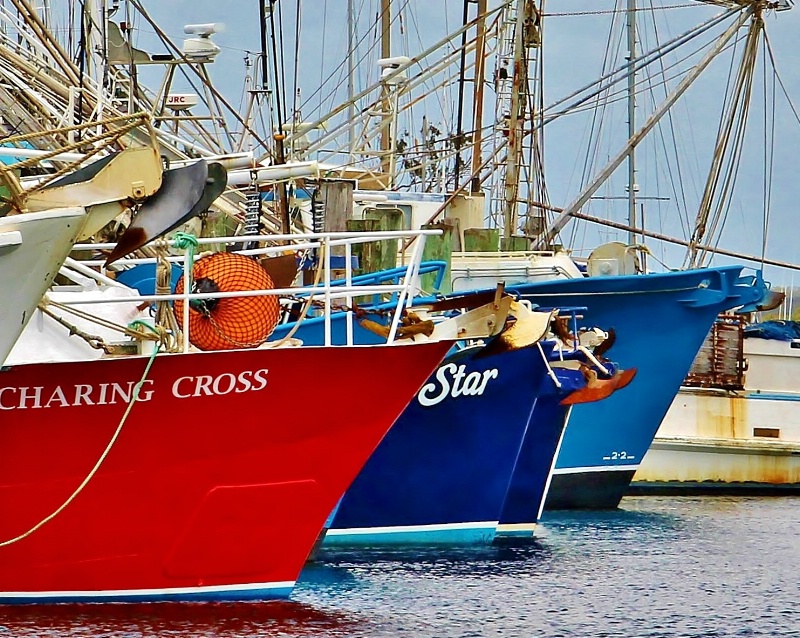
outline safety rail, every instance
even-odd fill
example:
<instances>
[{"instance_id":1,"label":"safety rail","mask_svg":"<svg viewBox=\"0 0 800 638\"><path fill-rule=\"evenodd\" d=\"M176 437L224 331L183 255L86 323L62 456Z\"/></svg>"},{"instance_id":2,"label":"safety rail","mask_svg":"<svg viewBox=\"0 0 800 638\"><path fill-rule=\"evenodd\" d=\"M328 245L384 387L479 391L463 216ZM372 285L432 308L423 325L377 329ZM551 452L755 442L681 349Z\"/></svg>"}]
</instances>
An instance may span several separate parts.
<instances>
[{"instance_id":1,"label":"safety rail","mask_svg":"<svg viewBox=\"0 0 800 638\"><path fill-rule=\"evenodd\" d=\"M270 242L274 245L252 249L231 251L239 254L255 256L277 256L287 252L320 251L322 270L315 285L263 290L192 293L192 264L185 254L167 256L169 262L183 265L184 291L179 294L146 294L135 297L139 302L183 301L182 329L185 336L183 347L186 353L189 348L189 309L191 301L256 296L302 296L309 300L319 296L324 299L324 324L325 346L332 345L331 314L334 300L344 300L345 307L350 308L354 298L371 295L396 295L396 309L392 315L387 344L393 343L405 309L410 306L418 286L421 260L426 237L441 234L441 230L425 230L321 233L197 238L192 242L199 247L210 245L245 245L249 242ZM366 283L373 281L368 277L361 281L353 275L352 250L354 245L386 240L416 238L406 265L398 269L394 279L397 283L386 284ZM69 259L61 271L66 272L72 270L106 285L123 285L93 269L103 267L104 260L83 260ZM345 268L335 268L346 273L342 281L333 280L331 274L331 249L343 246L345 254ZM114 263L115 271L127 265L156 264L159 258L143 258L121 259ZM73 251L111 250L115 244L75 244ZM347 345L353 345L353 313L347 313ZM73 299L64 305L98 304L96 299ZM103 303L130 303L130 298L104 298ZM174 248L179 244L173 239L166 244ZM194 261L203 255L193 255Z\"/></svg>"}]
</instances>

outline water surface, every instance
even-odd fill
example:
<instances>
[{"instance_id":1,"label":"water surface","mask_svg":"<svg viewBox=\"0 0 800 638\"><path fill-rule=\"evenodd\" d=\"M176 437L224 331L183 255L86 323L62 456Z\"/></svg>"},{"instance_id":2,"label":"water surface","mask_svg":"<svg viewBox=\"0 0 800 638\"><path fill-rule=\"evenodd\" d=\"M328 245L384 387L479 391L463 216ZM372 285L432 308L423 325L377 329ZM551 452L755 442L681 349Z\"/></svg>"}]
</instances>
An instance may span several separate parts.
<instances>
[{"instance_id":1,"label":"water surface","mask_svg":"<svg viewBox=\"0 0 800 638\"><path fill-rule=\"evenodd\" d=\"M0 609L0 636L139 636L372 638L453 636L658 637L800 636L800 498L630 497L614 512L548 513L536 541L495 547L455 548L410 548L370 551L341 549L322 551L318 562L305 570L291 602L229 605L190 604L26 607Z\"/></svg>"}]
</instances>

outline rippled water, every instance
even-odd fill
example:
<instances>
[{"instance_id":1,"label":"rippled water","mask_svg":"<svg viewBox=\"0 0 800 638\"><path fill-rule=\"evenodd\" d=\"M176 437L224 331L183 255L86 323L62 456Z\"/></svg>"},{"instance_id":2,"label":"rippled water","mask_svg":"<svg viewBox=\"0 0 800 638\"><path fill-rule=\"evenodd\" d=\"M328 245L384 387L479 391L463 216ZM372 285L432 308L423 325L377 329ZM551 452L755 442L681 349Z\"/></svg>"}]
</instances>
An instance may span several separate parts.
<instances>
[{"instance_id":1,"label":"rippled water","mask_svg":"<svg viewBox=\"0 0 800 638\"><path fill-rule=\"evenodd\" d=\"M627 497L618 512L548 514L534 543L466 549L414 549L362 552L340 550L323 552L318 563L305 571L290 603L226 605L146 605L25 607L0 609L0 636L194 636L279 637L516 636L665 636L800 636L800 498L693 498Z\"/></svg>"}]
</instances>

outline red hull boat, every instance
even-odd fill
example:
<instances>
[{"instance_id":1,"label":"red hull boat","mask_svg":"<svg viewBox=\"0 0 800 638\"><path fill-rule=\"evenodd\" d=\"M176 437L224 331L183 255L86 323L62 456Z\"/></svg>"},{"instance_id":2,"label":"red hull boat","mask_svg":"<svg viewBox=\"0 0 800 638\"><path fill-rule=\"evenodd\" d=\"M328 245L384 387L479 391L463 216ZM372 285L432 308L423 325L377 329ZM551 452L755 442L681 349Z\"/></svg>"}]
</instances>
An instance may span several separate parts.
<instances>
[{"instance_id":1,"label":"red hull boat","mask_svg":"<svg viewBox=\"0 0 800 638\"><path fill-rule=\"evenodd\" d=\"M329 513L413 395L445 356L449 341L389 347L294 348L158 355L132 401L149 359L141 356L85 362L23 365L0 370L0 603L171 600L237 600L287 597ZM92 474L107 448L108 454Z\"/></svg>"}]
</instances>

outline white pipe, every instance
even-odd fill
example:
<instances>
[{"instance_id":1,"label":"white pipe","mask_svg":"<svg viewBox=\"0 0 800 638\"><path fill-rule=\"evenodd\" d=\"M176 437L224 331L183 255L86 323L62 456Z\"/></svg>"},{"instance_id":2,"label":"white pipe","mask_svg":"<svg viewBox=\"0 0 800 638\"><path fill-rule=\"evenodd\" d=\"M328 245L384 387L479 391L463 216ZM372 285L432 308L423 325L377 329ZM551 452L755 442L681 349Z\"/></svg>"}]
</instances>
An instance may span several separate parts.
<instances>
[{"instance_id":1,"label":"white pipe","mask_svg":"<svg viewBox=\"0 0 800 638\"><path fill-rule=\"evenodd\" d=\"M408 288L403 284L391 285L361 286L323 286L304 288L292 288L249 290L211 293L188 293L161 295L141 295L135 299L142 302L208 299L216 299L267 296L286 296L296 297L302 295L323 295L331 299L345 298L349 295L363 296L380 295L389 295L393 293L402 292ZM97 299L76 299L69 301L62 302L66 305L80 305L97 303ZM131 302L131 298L107 299L102 303Z\"/></svg>"},{"instance_id":2,"label":"white pipe","mask_svg":"<svg viewBox=\"0 0 800 638\"><path fill-rule=\"evenodd\" d=\"M325 304L324 327L324 333L325 345L329 347L332 343L331 326L331 319L330 315L332 298L330 285L331 279L331 248L330 241L327 237L323 242L324 254L324 286ZM346 345L353 345L349 343Z\"/></svg>"},{"instance_id":3,"label":"white pipe","mask_svg":"<svg viewBox=\"0 0 800 638\"><path fill-rule=\"evenodd\" d=\"M548 375L554 383L556 387L560 389L562 385L557 376L553 370L544 352L540 341L536 344L539 351L543 361L547 369L547 373Z\"/></svg>"},{"instance_id":4,"label":"white pipe","mask_svg":"<svg viewBox=\"0 0 800 638\"><path fill-rule=\"evenodd\" d=\"M380 194L367 191L361 191L355 190L353 193L353 197L354 201L373 202L385 202L389 201L387 196Z\"/></svg>"},{"instance_id":5,"label":"white pipe","mask_svg":"<svg viewBox=\"0 0 800 638\"><path fill-rule=\"evenodd\" d=\"M345 247L346 281L345 283L347 287L352 287L352 245L348 243ZM351 346L354 342L353 312L348 312L346 316L346 326L347 344ZM348 309L352 307L353 296L348 294L345 298L345 303Z\"/></svg>"},{"instance_id":6,"label":"white pipe","mask_svg":"<svg viewBox=\"0 0 800 638\"><path fill-rule=\"evenodd\" d=\"M40 157L50 152L45 150L10 147L0 147L0 157L18 157L27 159ZM84 159L85 155L80 153L71 153L65 152L54 156L48 157L48 161L80 161Z\"/></svg>"},{"instance_id":7,"label":"white pipe","mask_svg":"<svg viewBox=\"0 0 800 638\"><path fill-rule=\"evenodd\" d=\"M85 276L89 277L98 282L109 286L127 288L123 284L100 273L87 266L87 265L67 256L64 262L65 266Z\"/></svg>"},{"instance_id":8,"label":"white pipe","mask_svg":"<svg viewBox=\"0 0 800 638\"><path fill-rule=\"evenodd\" d=\"M343 167L327 164L322 164L316 161L299 162L258 168L254 170L237 170L228 172L228 186L246 186L251 184L253 180L253 172L258 183L277 181L302 177L319 177L321 173L331 171L341 171Z\"/></svg>"},{"instance_id":9,"label":"white pipe","mask_svg":"<svg viewBox=\"0 0 800 638\"><path fill-rule=\"evenodd\" d=\"M254 156L252 152L243 152L240 153L204 156L201 158L207 162L214 162L222 164L228 171L239 169L251 168L254 164ZM181 160L170 160L170 168L185 166L195 163L198 158Z\"/></svg>"},{"instance_id":10,"label":"white pipe","mask_svg":"<svg viewBox=\"0 0 800 638\"><path fill-rule=\"evenodd\" d=\"M254 157L252 152L246 152L228 155L215 155L205 156L201 158L208 162L216 162L222 164L227 170L248 168L253 165ZM46 150L10 147L0 147L0 157L25 158L39 158L51 152ZM66 152L47 157L47 161L63 161L68 162L81 161L86 158L86 154ZM174 160L170 162L170 167L179 167L189 165L199 161L196 159L188 159L184 160Z\"/></svg>"},{"instance_id":11,"label":"white pipe","mask_svg":"<svg viewBox=\"0 0 800 638\"><path fill-rule=\"evenodd\" d=\"M241 243L251 241L260 241L281 242L297 240L310 241L328 238L332 240L330 245L344 245L349 242L356 243L362 243L378 240L437 235L443 234L441 230L433 229L429 230L408 230L364 232L341 231L337 232L319 233L255 235L247 235L220 237L197 238L198 245ZM112 249L116 246L115 242L102 244L77 244L73 246L73 250L97 250ZM273 247L273 249L279 248L286 250L287 246ZM175 246L174 241L170 241L169 246Z\"/></svg>"}]
</instances>

